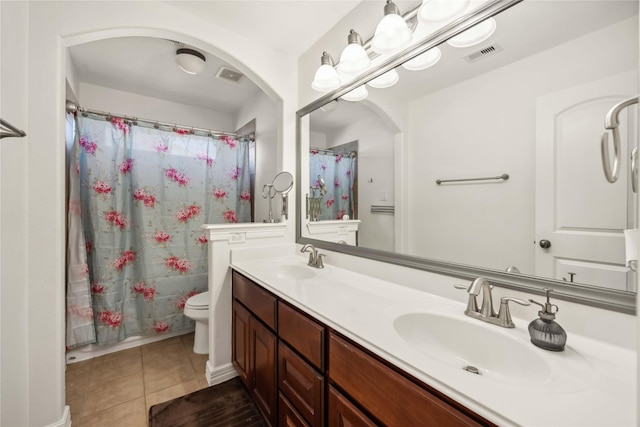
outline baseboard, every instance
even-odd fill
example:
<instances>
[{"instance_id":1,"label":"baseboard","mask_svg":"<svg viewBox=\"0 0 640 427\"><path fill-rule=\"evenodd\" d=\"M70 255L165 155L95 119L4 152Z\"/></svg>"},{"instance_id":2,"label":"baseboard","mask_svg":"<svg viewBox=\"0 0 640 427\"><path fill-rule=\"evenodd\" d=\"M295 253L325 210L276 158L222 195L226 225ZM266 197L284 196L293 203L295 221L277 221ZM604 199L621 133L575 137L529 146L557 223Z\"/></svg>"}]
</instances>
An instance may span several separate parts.
<instances>
[{"instance_id":1,"label":"baseboard","mask_svg":"<svg viewBox=\"0 0 640 427\"><path fill-rule=\"evenodd\" d=\"M62 418L58 421L47 426L45 427L71 427L71 421L70 406L66 405L68 406L65 406Z\"/></svg>"},{"instance_id":2,"label":"baseboard","mask_svg":"<svg viewBox=\"0 0 640 427\"><path fill-rule=\"evenodd\" d=\"M209 359L206 364L206 373L205 373L207 381L210 386L218 384L238 376L237 372L231 363L228 364L221 367L213 368Z\"/></svg>"}]
</instances>

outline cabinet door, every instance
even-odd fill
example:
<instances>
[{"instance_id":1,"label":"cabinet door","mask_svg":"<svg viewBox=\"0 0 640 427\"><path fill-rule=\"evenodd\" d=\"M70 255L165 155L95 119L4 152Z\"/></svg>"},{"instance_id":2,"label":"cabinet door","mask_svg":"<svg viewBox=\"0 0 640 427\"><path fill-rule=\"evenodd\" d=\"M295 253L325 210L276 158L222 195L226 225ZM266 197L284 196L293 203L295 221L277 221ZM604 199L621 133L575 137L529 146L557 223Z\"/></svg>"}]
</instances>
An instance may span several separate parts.
<instances>
[{"instance_id":1,"label":"cabinet door","mask_svg":"<svg viewBox=\"0 0 640 427\"><path fill-rule=\"evenodd\" d=\"M350 402L335 389L330 386L328 402L328 427L374 427L377 425L372 421Z\"/></svg>"},{"instance_id":2,"label":"cabinet door","mask_svg":"<svg viewBox=\"0 0 640 427\"><path fill-rule=\"evenodd\" d=\"M279 427L310 427L300 415L286 398L280 393L279 400Z\"/></svg>"},{"instance_id":3,"label":"cabinet door","mask_svg":"<svg viewBox=\"0 0 640 427\"><path fill-rule=\"evenodd\" d=\"M233 333L232 352L232 362L241 379L247 388L249 388L251 379L250 355L249 336L250 338L249 323L250 313L240 304L234 300L232 305L233 309L232 326Z\"/></svg>"},{"instance_id":4,"label":"cabinet door","mask_svg":"<svg viewBox=\"0 0 640 427\"><path fill-rule=\"evenodd\" d=\"M277 407L277 389L276 366L276 338L274 334L257 320L251 316L249 320L250 328L250 349L252 358L251 363L253 370L253 379L250 389L253 396L258 406L272 426L276 425Z\"/></svg>"},{"instance_id":5,"label":"cabinet door","mask_svg":"<svg viewBox=\"0 0 640 427\"><path fill-rule=\"evenodd\" d=\"M329 341L329 377L336 384L351 398L383 424L390 427L403 427L410 426L433 427L445 426L450 427L477 426L485 424L473 419L387 366L336 335L331 334Z\"/></svg>"},{"instance_id":6,"label":"cabinet door","mask_svg":"<svg viewBox=\"0 0 640 427\"><path fill-rule=\"evenodd\" d=\"M278 353L279 363L279 386L282 394L284 394L302 416L314 427L323 427L324 401L324 377L314 369L285 344L280 340Z\"/></svg>"}]
</instances>

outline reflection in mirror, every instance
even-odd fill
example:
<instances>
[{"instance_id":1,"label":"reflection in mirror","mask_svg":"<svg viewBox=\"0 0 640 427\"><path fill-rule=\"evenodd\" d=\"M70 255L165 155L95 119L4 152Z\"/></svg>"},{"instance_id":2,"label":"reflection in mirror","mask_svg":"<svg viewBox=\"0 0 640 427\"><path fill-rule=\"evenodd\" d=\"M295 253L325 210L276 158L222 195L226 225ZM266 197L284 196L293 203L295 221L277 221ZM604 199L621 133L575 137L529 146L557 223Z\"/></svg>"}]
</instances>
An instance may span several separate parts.
<instances>
[{"instance_id":1,"label":"reflection in mirror","mask_svg":"<svg viewBox=\"0 0 640 427\"><path fill-rule=\"evenodd\" d=\"M524 1L495 16L496 28L492 36L477 46L459 48L441 42L441 60L434 66L418 72L396 67L401 79L392 89L368 88L369 98L357 104L340 99L331 113L317 109L300 119L302 151L315 138L325 138L331 146L358 139L359 216L358 246L463 267L490 269L498 274L517 271L524 276L558 280L579 295L591 286L635 293L635 274L625 263L624 229L637 228L636 195L631 190L628 156L637 144L637 105L627 108L620 117L623 157L619 181L612 185L604 179L600 157L600 142L605 115L613 105L638 93L638 2L621 1L548 2ZM394 206L394 215L373 215L374 206ZM309 179L311 157L301 160L301 179ZM473 180L507 174L509 179ZM449 179L462 181L435 183Z\"/></svg>"}]
</instances>

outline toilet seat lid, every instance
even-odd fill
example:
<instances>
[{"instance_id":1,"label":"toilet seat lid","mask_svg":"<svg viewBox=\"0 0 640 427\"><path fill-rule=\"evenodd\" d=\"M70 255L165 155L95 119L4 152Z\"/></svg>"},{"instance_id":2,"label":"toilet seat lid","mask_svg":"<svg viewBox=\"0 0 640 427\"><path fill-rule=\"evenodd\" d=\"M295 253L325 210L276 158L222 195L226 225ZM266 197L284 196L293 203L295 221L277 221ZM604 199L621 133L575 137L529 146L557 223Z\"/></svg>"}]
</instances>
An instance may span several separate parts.
<instances>
[{"instance_id":1,"label":"toilet seat lid","mask_svg":"<svg viewBox=\"0 0 640 427\"><path fill-rule=\"evenodd\" d=\"M186 301L186 305L192 308L200 308L204 309L208 308L209 304L209 293L210 292L206 291L195 295L191 297Z\"/></svg>"}]
</instances>

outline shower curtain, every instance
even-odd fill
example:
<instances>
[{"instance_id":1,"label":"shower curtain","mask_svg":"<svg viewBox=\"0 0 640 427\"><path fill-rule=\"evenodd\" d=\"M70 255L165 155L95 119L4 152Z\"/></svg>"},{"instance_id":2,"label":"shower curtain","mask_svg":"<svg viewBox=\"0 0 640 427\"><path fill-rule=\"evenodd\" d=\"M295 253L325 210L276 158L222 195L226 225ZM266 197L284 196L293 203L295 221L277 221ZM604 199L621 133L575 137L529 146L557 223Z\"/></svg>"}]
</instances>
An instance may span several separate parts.
<instances>
[{"instance_id":1,"label":"shower curtain","mask_svg":"<svg viewBox=\"0 0 640 427\"><path fill-rule=\"evenodd\" d=\"M310 152L310 184L312 188L310 196L319 197L320 181L318 177L321 177L324 181L327 191L323 198L321 206L321 213L317 219L321 220L327 220L342 219L344 215L348 215L353 220L355 216L355 195L354 188L356 177L356 157L337 153L321 153L313 149Z\"/></svg>"},{"instance_id":2,"label":"shower curtain","mask_svg":"<svg viewBox=\"0 0 640 427\"><path fill-rule=\"evenodd\" d=\"M193 321L183 315L186 299L207 289L207 239L200 226L206 223L251 222L249 142L225 136L219 138L194 135L179 129L172 132L135 126L118 118L108 121L78 116L69 174L67 314L67 349L91 343L104 344L120 341L130 336L161 334L193 327Z\"/></svg>"}]
</instances>

